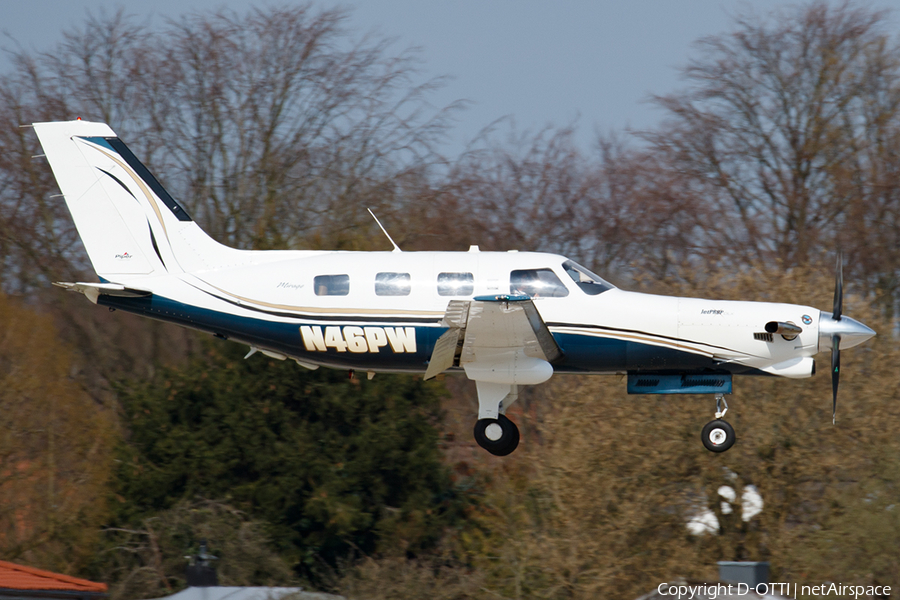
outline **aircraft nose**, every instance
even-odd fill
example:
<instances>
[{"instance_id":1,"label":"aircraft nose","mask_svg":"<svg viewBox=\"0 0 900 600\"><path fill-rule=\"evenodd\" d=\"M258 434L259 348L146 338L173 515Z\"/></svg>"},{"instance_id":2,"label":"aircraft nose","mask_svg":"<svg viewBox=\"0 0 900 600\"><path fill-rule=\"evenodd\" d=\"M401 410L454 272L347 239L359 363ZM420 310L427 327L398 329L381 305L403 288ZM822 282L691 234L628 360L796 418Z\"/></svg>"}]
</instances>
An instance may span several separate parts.
<instances>
[{"instance_id":1,"label":"aircraft nose","mask_svg":"<svg viewBox=\"0 0 900 600\"><path fill-rule=\"evenodd\" d=\"M820 348L832 348L832 335L838 335L840 339L840 350L853 347L862 343L876 335L875 331L853 318L843 316L838 320L833 319L832 313L822 311L820 315L819 328L819 336Z\"/></svg>"}]
</instances>

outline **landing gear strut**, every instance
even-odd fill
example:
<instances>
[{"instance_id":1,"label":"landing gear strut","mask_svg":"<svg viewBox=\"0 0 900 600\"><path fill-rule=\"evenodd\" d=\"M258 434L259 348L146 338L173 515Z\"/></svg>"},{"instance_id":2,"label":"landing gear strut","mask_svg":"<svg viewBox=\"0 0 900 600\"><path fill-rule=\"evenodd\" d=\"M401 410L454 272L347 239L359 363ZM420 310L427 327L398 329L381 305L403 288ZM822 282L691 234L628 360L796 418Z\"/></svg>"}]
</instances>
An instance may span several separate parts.
<instances>
[{"instance_id":1,"label":"landing gear strut","mask_svg":"<svg viewBox=\"0 0 900 600\"><path fill-rule=\"evenodd\" d=\"M520 439L518 427L502 413L518 398L518 389L516 385L476 381L479 404L479 418L474 427L474 436L477 443L483 448L492 454L498 456L507 456L517 448Z\"/></svg>"},{"instance_id":2,"label":"landing gear strut","mask_svg":"<svg viewBox=\"0 0 900 600\"><path fill-rule=\"evenodd\" d=\"M732 426L727 422L722 419L728 409L727 401L725 401L724 394L719 393L715 395L716 401L716 409L715 420L709 422L702 428L701 438L704 445L708 450L718 453L724 452L733 446L736 440L735 432ZM721 407L724 403L724 409Z\"/></svg>"}]
</instances>

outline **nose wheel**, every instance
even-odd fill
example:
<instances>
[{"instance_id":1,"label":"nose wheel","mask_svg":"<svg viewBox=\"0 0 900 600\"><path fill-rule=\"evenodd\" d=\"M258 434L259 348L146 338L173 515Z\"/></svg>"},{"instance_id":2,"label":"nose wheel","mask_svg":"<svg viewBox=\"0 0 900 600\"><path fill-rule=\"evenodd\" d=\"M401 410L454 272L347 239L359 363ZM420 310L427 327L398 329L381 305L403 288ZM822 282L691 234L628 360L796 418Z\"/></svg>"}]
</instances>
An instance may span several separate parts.
<instances>
[{"instance_id":1,"label":"nose wheel","mask_svg":"<svg viewBox=\"0 0 900 600\"><path fill-rule=\"evenodd\" d=\"M720 453L725 451L732 447L735 442L736 438L733 427L727 422L721 419L716 419L706 424L703 428L701 435L702 442L707 449L716 453Z\"/></svg>"},{"instance_id":2,"label":"nose wheel","mask_svg":"<svg viewBox=\"0 0 900 600\"><path fill-rule=\"evenodd\" d=\"M717 453L723 452L731 448L734 444L736 440L735 432L732 426L727 422L722 419L727 411L728 407L723 394L716 394L716 418L705 425L702 430L701 435L701 439L705 447L710 451ZM724 410L722 406L724 403Z\"/></svg>"}]
</instances>

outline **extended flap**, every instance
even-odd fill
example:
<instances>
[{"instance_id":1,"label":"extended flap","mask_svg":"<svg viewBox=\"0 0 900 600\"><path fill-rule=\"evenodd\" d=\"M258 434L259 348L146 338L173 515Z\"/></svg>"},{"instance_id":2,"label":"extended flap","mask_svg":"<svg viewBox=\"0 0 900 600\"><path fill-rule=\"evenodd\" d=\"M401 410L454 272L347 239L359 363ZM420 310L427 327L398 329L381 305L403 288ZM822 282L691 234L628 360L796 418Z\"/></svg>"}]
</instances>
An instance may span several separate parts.
<instances>
[{"instance_id":1,"label":"extended flap","mask_svg":"<svg viewBox=\"0 0 900 600\"><path fill-rule=\"evenodd\" d=\"M532 300L501 300L495 301L486 301L478 300L471 302L460 361L460 364L479 361L479 354L495 354L498 349L523 349L525 356L552 362L562 356L562 352L537 310Z\"/></svg>"},{"instance_id":2,"label":"extended flap","mask_svg":"<svg viewBox=\"0 0 900 600\"><path fill-rule=\"evenodd\" d=\"M425 380L431 379L454 365L458 343L461 332L461 328L451 328L439 337L436 343L424 377Z\"/></svg>"},{"instance_id":3,"label":"extended flap","mask_svg":"<svg viewBox=\"0 0 900 600\"><path fill-rule=\"evenodd\" d=\"M478 365L490 365L490 371L498 370L499 357L511 357L509 368L519 370L517 366L528 364L530 370L534 366L531 361L522 361L525 357L549 363L562 356L562 352L540 315L532 300L525 297L498 296L494 297L479 297L472 301L450 300L441 324L449 329L437 339L424 379L429 379L455 365L464 366L471 379L473 373L482 373Z\"/></svg>"}]
</instances>

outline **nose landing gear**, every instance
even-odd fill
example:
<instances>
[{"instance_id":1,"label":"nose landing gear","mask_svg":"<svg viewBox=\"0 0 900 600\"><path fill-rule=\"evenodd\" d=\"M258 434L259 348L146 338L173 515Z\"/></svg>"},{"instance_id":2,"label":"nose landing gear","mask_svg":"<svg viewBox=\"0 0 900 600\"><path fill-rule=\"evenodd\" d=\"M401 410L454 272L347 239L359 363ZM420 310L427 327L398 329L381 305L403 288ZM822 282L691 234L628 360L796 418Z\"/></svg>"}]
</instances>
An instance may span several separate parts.
<instances>
[{"instance_id":1,"label":"nose landing gear","mask_svg":"<svg viewBox=\"0 0 900 600\"><path fill-rule=\"evenodd\" d=\"M731 448L734 444L736 440L735 432L732 426L727 422L722 419L728 409L727 401L725 401L724 394L716 393L716 407L715 420L711 421L704 426L701 433L701 439L705 447L712 452L719 453L723 452ZM724 409L721 407L724 403Z\"/></svg>"}]
</instances>

